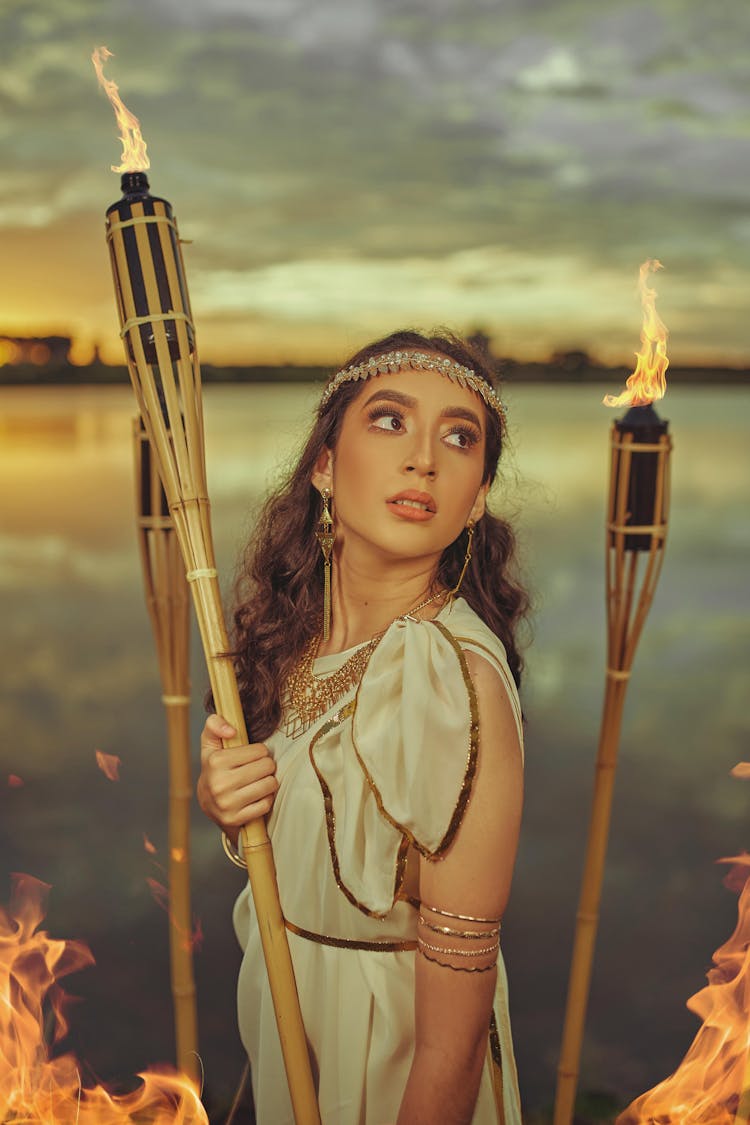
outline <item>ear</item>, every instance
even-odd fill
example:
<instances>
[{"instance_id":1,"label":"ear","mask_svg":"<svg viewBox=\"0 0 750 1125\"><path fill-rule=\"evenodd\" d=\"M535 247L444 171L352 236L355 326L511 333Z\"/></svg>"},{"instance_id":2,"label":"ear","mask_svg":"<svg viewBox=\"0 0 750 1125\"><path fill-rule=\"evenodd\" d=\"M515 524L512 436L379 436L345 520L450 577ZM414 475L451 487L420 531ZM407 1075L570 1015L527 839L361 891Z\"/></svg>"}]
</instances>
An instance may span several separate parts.
<instances>
[{"instance_id":1,"label":"ear","mask_svg":"<svg viewBox=\"0 0 750 1125\"><path fill-rule=\"evenodd\" d=\"M491 483L486 482L481 485L475 501L468 518L475 523L484 515L486 508L486 497Z\"/></svg>"},{"instance_id":2,"label":"ear","mask_svg":"<svg viewBox=\"0 0 750 1125\"><path fill-rule=\"evenodd\" d=\"M316 461L314 469L311 477L311 482L314 487L320 491L324 488L332 489L333 453L327 447L323 447Z\"/></svg>"}]
</instances>

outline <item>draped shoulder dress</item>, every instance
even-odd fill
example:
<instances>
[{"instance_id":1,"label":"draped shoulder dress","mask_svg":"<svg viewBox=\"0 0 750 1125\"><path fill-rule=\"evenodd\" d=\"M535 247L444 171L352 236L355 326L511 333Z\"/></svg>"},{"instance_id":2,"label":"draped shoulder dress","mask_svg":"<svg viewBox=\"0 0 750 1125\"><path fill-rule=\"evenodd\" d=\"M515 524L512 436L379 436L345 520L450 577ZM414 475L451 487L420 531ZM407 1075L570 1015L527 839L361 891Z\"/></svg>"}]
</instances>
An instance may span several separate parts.
<instances>
[{"instance_id":1,"label":"draped shoulder dress","mask_svg":"<svg viewBox=\"0 0 750 1125\"><path fill-rule=\"evenodd\" d=\"M467 650L481 655L497 673L498 689L508 694L522 739L521 708L502 644L461 597L445 606L432 622L403 616L392 623L373 652L361 681L296 739L284 734L284 723L266 742L277 764L278 789L268 827L323 1125L386 1125L395 1122L411 1064L414 1045L414 989L419 855L439 857L459 832L482 748L476 700L464 655ZM234 909L235 930L243 952L238 984L239 1032L249 1057L258 1125L293 1125L292 1111L249 884L240 894ZM509 1020L506 976L501 955L485 1061L473 1122L477 1125L522 1125ZM313 673L321 677L336 671L355 650L316 659Z\"/></svg>"}]
</instances>

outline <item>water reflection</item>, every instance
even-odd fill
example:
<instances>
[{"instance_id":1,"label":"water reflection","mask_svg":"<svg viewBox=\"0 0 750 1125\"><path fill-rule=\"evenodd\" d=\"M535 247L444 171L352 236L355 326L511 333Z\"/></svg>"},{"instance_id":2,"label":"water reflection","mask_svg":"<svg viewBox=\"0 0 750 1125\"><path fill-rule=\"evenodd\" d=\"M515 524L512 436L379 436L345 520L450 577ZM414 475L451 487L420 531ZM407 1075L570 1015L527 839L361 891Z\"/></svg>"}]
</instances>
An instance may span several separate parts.
<instances>
[{"instance_id":1,"label":"water reflection","mask_svg":"<svg viewBox=\"0 0 750 1125\"><path fill-rule=\"evenodd\" d=\"M74 1013L82 1053L104 1078L129 1074L172 1053L165 919L145 886L166 855L166 771L157 669L143 601L135 532L131 434L134 401L128 388L62 388L54 391L5 389L0 406L0 666L2 857L4 870L25 870L53 884L49 924L55 934L91 943L100 966L71 983L87 1000ZM747 846L748 788L727 773L747 752L747 513L750 496L746 391L676 388L660 408L674 434L672 517L664 572L637 656L626 712L582 1084L614 1091L626 1101L661 1079L678 1062L695 1028L683 1002L701 985L703 968L733 925L735 905L712 861ZM603 660L603 520L610 413L601 404L602 387L510 389L513 450L495 501L517 515L538 610L524 703L528 718L528 796L518 871L505 936L522 1084L529 1107L543 1103L553 1086L602 692ZM303 438L316 388L212 387L206 390L207 463L218 561L225 589L257 503ZM232 1016L236 956L228 918L239 876L223 860L215 831L195 814L195 908L202 920L206 943L197 961L201 1043L210 1092L230 1090L242 1066ZM196 641L193 656L193 727L198 734L205 677ZM121 782L108 782L95 766L96 748L122 758ZM143 850L144 831L160 850L154 858ZM24 779L20 788L5 785L9 773Z\"/></svg>"}]
</instances>

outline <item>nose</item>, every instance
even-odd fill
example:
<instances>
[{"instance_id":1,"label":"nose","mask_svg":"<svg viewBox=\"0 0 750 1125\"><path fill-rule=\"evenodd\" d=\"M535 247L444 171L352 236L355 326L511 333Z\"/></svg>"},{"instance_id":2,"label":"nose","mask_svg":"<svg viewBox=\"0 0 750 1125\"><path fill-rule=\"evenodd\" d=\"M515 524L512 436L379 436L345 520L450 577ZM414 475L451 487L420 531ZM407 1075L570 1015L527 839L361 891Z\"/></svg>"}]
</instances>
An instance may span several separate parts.
<instances>
[{"instance_id":1,"label":"nose","mask_svg":"<svg viewBox=\"0 0 750 1125\"><path fill-rule=\"evenodd\" d=\"M426 434L410 451L404 466L406 473L416 473L417 475L434 479L437 473L435 452L432 443Z\"/></svg>"}]
</instances>

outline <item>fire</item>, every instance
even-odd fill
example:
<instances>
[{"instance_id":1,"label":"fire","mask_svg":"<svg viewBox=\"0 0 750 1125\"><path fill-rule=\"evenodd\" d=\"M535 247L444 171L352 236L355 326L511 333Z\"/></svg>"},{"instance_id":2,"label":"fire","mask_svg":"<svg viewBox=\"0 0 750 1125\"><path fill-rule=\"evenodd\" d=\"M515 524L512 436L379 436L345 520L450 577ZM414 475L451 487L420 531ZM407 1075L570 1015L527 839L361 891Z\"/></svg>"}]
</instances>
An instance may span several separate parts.
<instances>
[{"instance_id":1,"label":"fire","mask_svg":"<svg viewBox=\"0 0 750 1125\"><path fill-rule=\"evenodd\" d=\"M611 407L629 406L643 406L663 397L666 389L666 373L669 363L666 353L667 330L656 310L656 290L648 286L649 274L662 268L662 263L656 259L648 259L640 266L638 287L643 313L641 336L642 350L635 353L637 361L635 371L627 378L625 390L618 396L606 395L603 400L604 404Z\"/></svg>"},{"instance_id":2,"label":"fire","mask_svg":"<svg viewBox=\"0 0 750 1125\"><path fill-rule=\"evenodd\" d=\"M142 1125L208 1125L208 1119L192 1081L172 1069L151 1069L138 1076L143 1082L134 1092L123 1095L110 1095L103 1086L83 1087L76 1059L70 1053L55 1056L46 1042L45 1030L54 1016L53 1046L63 1038L68 1027L63 1011L65 997L57 981L64 975L94 962L88 947L78 942L54 940L38 928L43 918L48 885L27 875L13 875L11 903L7 910L0 908L0 1121L37 1125Z\"/></svg>"},{"instance_id":3,"label":"fire","mask_svg":"<svg viewBox=\"0 0 750 1125\"><path fill-rule=\"evenodd\" d=\"M119 781L119 776L120 758L115 755L108 754L96 748L95 755L97 765L107 778L112 781Z\"/></svg>"},{"instance_id":4,"label":"fire","mask_svg":"<svg viewBox=\"0 0 750 1125\"><path fill-rule=\"evenodd\" d=\"M714 967L707 973L708 985L688 1000L688 1008L704 1020L679 1069L670 1077L637 1099L617 1120L617 1125L747 1125L750 1114L750 855L745 854L718 862L734 864L724 882L731 889L740 891L737 926L731 938L714 953Z\"/></svg>"},{"instance_id":5,"label":"fire","mask_svg":"<svg viewBox=\"0 0 750 1125\"><path fill-rule=\"evenodd\" d=\"M151 166L146 150L147 146L141 134L139 121L127 108L121 100L117 84L113 81L105 79L103 69L105 61L114 56L105 45L94 49L91 57L99 83L107 95L114 109L119 130L121 143L123 148L121 166L111 166L111 171L121 173L126 172L145 171Z\"/></svg>"}]
</instances>

